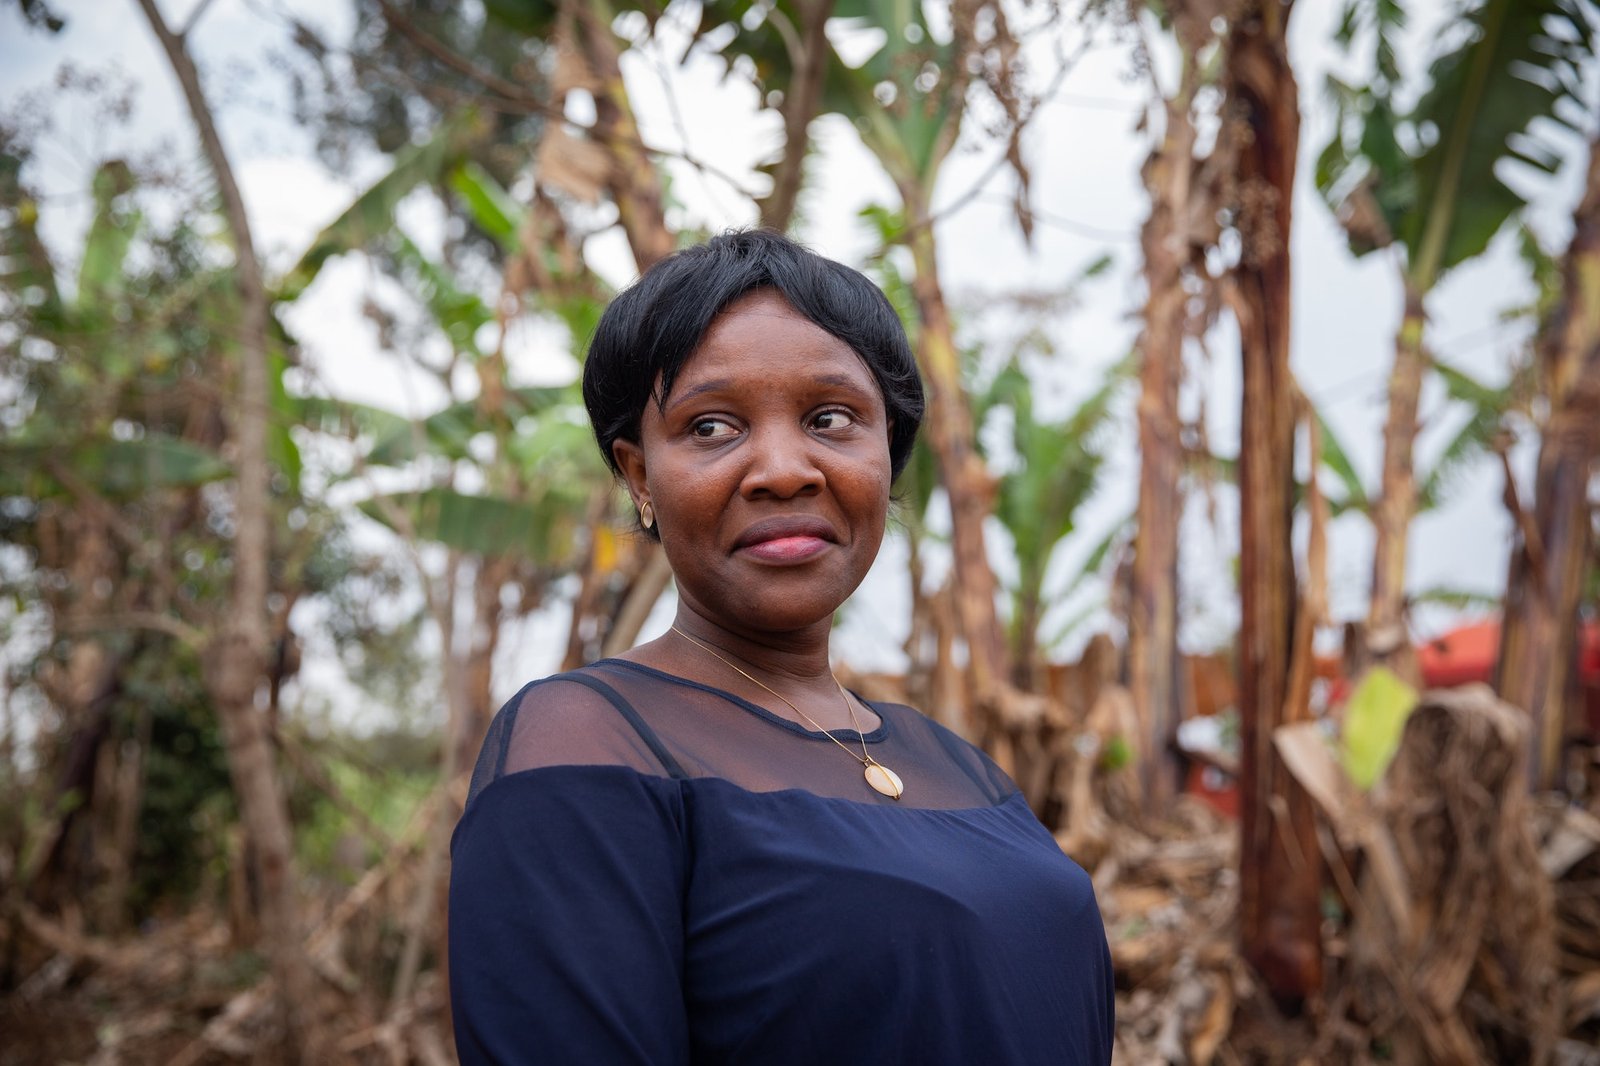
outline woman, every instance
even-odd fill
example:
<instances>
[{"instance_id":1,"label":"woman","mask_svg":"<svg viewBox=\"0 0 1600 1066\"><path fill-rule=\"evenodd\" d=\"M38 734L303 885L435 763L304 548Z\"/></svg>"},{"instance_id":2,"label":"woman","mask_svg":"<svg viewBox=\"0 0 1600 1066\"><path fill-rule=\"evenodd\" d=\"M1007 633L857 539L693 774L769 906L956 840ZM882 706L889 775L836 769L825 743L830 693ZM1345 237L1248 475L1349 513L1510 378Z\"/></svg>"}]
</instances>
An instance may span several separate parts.
<instances>
[{"instance_id":1,"label":"woman","mask_svg":"<svg viewBox=\"0 0 1600 1066\"><path fill-rule=\"evenodd\" d=\"M980 752L912 709L848 694L829 671L832 615L868 573L884 534L891 484L908 459L923 408L922 385L896 312L867 278L768 232L721 236L660 262L611 304L597 328L584 369L584 396L602 452L631 495L645 533L660 540L677 582L678 612L670 631L622 656L529 684L501 710L490 730L453 843L449 966L457 1044L463 1063L1107 1063L1113 1022L1110 956L1089 881L1033 816L1013 783Z\"/></svg>"}]
</instances>

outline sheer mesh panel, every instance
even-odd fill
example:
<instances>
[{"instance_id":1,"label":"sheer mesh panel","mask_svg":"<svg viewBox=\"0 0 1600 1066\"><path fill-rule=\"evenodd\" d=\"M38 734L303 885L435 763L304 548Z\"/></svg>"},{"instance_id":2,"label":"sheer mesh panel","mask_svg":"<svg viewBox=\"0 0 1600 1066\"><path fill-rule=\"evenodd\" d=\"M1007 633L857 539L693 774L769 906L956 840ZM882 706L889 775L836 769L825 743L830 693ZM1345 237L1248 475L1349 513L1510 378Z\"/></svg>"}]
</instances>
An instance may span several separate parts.
<instances>
[{"instance_id":1,"label":"sheer mesh panel","mask_svg":"<svg viewBox=\"0 0 1600 1066\"><path fill-rule=\"evenodd\" d=\"M992 806L1014 794L1016 785L980 753L907 706L869 703L883 723L864 737L870 756L900 776L906 789L899 802L877 794L865 783L861 764L826 737L730 693L622 660L603 660L585 668L529 685L496 716L473 779L471 798L495 778L522 770L556 765L623 765L647 774L688 779L720 778L754 793L798 789L825 797L904 807L951 809ZM833 734L856 752L861 747L854 730L836 730Z\"/></svg>"},{"instance_id":2,"label":"sheer mesh panel","mask_svg":"<svg viewBox=\"0 0 1600 1066\"><path fill-rule=\"evenodd\" d=\"M493 719L473 774L468 803L493 781L504 775L541 767L583 765L627 766L647 775L682 776L662 746L652 747L653 737L630 723L631 710L600 680L580 671L532 682L508 702Z\"/></svg>"}]
</instances>

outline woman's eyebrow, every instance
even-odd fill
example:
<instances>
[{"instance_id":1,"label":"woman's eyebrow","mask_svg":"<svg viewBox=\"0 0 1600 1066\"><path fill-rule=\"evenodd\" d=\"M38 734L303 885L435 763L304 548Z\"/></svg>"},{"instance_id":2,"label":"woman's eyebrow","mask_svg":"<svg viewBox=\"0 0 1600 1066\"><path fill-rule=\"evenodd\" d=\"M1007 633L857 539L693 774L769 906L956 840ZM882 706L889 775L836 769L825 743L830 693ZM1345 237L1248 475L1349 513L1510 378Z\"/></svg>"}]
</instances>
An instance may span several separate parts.
<instances>
[{"instance_id":1,"label":"woman's eyebrow","mask_svg":"<svg viewBox=\"0 0 1600 1066\"><path fill-rule=\"evenodd\" d=\"M675 389L662 410L670 410L701 395L717 392L732 387L734 383L730 379L720 378L702 382L680 389ZM809 383L815 386L829 386L859 392L863 391L862 382L848 375L828 373L815 375L809 379Z\"/></svg>"},{"instance_id":2,"label":"woman's eyebrow","mask_svg":"<svg viewBox=\"0 0 1600 1066\"><path fill-rule=\"evenodd\" d=\"M822 374L811 378L813 384L838 387L862 392L862 382L854 377L842 374Z\"/></svg>"},{"instance_id":3,"label":"woman's eyebrow","mask_svg":"<svg viewBox=\"0 0 1600 1066\"><path fill-rule=\"evenodd\" d=\"M733 383L727 379L714 379L683 388L681 391L675 389L673 394L663 407L663 411L674 408L700 395L726 389Z\"/></svg>"}]
</instances>

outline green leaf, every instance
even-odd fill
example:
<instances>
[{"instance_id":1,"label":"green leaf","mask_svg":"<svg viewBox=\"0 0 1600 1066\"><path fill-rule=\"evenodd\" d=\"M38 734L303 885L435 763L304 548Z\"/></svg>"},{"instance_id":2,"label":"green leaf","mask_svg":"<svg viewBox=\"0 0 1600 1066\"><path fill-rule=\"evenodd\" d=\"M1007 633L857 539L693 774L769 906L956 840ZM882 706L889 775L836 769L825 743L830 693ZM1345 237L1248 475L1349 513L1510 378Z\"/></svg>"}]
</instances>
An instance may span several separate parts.
<instances>
[{"instance_id":1,"label":"green leaf","mask_svg":"<svg viewBox=\"0 0 1600 1066\"><path fill-rule=\"evenodd\" d=\"M1324 418L1320 411L1314 409L1314 414L1320 437L1321 463L1337 476L1344 490L1341 509L1355 508L1365 511L1369 509L1369 503L1363 484L1338 436Z\"/></svg>"},{"instance_id":2,"label":"green leaf","mask_svg":"<svg viewBox=\"0 0 1600 1066\"><path fill-rule=\"evenodd\" d=\"M450 174L450 185L464 200L475 223L500 245L507 254L515 254L519 249L519 234L524 213L513 197L485 170L474 162L469 161Z\"/></svg>"},{"instance_id":3,"label":"green leaf","mask_svg":"<svg viewBox=\"0 0 1600 1066\"><path fill-rule=\"evenodd\" d=\"M1426 294L1446 271L1480 253L1524 201L1498 176L1503 163L1514 160L1549 172L1561 157L1541 135L1536 119L1568 124L1567 110L1592 115L1580 75L1594 57L1594 28L1587 0L1480 0L1465 5L1448 39L1457 43L1431 65L1427 89L1414 107L1401 111L1396 47L1406 16L1400 0L1352 0L1337 38L1349 48L1356 39L1372 42L1374 77L1367 85L1353 85L1330 76L1327 87L1336 113L1334 134L1317 159L1315 184L1349 230L1352 250L1359 256L1387 242L1379 236L1394 237L1408 250L1406 272L1413 288Z\"/></svg>"},{"instance_id":4,"label":"green leaf","mask_svg":"<svg viewBox=\"0 0 1600 1066\"><path fill-rule=\"evenodd\" d=\"M1370 789L1386 770L1398 746L1405 723L1418 699L1418 693L1386 667L1373 667L1361 678L1345 707L1341 747L1341 761L1346 772L1354 783L1363 790Z\"/></svg>"},{"instance_id":5,"label":"green leaf","mask_svg":"<svg viewBox=\"0 0 1600 1066\"><path fill-rule=\"evenodd\" d=\"M1500 595L1492 592L1452 586L1432 586L1407 596L1408 603L1438 605L1460 610L1481 610L1498 609L1502 603Z\"/></svg>"},{"instance_id":6,"label":"green leaf","mask_svg":"<svg viewBox=\"0 0 1600 1066\"><path fill-rule=\"evenodd\" d=\"M1497 165L1507 157L1532 158L1513 146L1513 138L1534 136L1531 126L1535 119L1563 121L1556 105L1565 100L1587 112L1589 102L1573 92L1575 68L1592 59L1594 28L1582 0L1487 0L1466 16L1467 43L1436 60L1430 71L1430 88L1418 103L1411 120L1418 129L1437 129L1437 140L1415 159L1418 209L1399 232L1411 255L1407 270L1421 291L1427 291L1444 271L1480 253L1523 200L1497 176Z\"/></svg>"},{"instance_id":7,"label":"green leaf","mask_svg":"<svg viewBox=\"0 0 1600 1066\"><path fill-rule=\"evenodd\" d=\"M554 487L565 493L571 491L575 503L579 498L575 487L603 482L611 476L597 449L589 422L580 403L568 402L531 418L524 418L519 425L518 431L506 444L507 455L527 482Z\"/></svg>"},{"instance_id":8,"label":"green leaf","mask_svg":"<svg viewBox=\"0 0 1600 1066\"><path fill-rule=\"evenodd\" d=\"M1136 362L1132 354L1106 369L1096 389L1061 421L1041 423L1033 413L1031 383L1014 357L1002 369L978 403L980 413L1002 405L1011 411L1013 449L1019 463L1000 480L995 512L1012 539L1018 565L1018 581L1013 593L1018 602L1039 600L1050 561L1061 542L1076 529L1077 513L1095 491L1104 462L1105 431L1112 425L1116 401L1131 378Z\"/></svg>"},{"instance_id":9,"label":"green leaf","mask_svg":"<svg viewBox=\"0 0 1600 1066\"><path fill-rule=\"evenodd\" d=\"M493 429L484 414L477 399L452 404L421 420L420 426L406 420L400 420L404 427L391 423L389 431L376 437L367 457L367 462L379 465L400 465L421 455L418 444L424 445L428 454L459 460L468 456L468 444L475 435ZM504 417L510 421L538 415L558 404L573 399L570 390L550 387L530 387L510 390L506 392Z\"/></svg>"},{"instance_id":10,"label":"green leaf","mask_svg":"<svg viewBox=\"0 0 1600 1066\"><path fill-rule=\"evenodd\" d=\"M416 492L393 493L362 502L362 511L405 536L412 535L473 556L520 558L545 565L563 561L572 551L573 508L537 500L521 500L485 495L470 495L446 488L434 488Z\"/></svg>"},{"instance_id":11,"label":"green leaf","mask_svg":"<svg viewBox=\"0 0 1600 1066\"><path fill-rule=\"evenodd\" d=\"M312 430L346 440L365 439L370 442L411 432L412 421L396 413L374 406L317 396L293 397L294 421Z\"/></svg>"},{"instance_id":12,"label":"green leaf","mask_svg":"<svg viewBox=\"0 0 1600 1066\"><path fill-rule=\"evenodd\" d=\"M24 160L15 154L0 151L0 203L11 204L11 210L0 213L0 281L9 293L15 294L34 307L33 315L36 323L56 327L61 326L63 311L53 263L49 253L38 233L39 201L20 180Z\"/></svg>"},{"instance_id":13,"label":"green leaf","mask_svg":"<svg viewBox=\"0 0 1600 1066\"><path fill-rule=\"evenodd\" d=\"M1105 772L1114 772L1132 764L1135 758L1134 749L1125 736L1117 734L1110 737L1101 755L1100 766Z\"/></svg>"},{"instance_id":14,"label":"green leaf","mask_svg":"<svg viewBox=\"0 0 1600 1066\"><path fill-rule=\"evenodd\" d=\"M561 5L543 0L485 0L483 7L490 21L523 36L541 39L549 37Z\"/></svg>"},{"instance_id":15,"label":"green leaf","mask_svg":"<svg viewBox=\"0 0 1600 1066\"><path fill-rule=\"evenodd\" d=\"M410 276L409 280L456 351L478 358L482 357L477 340L478 330L495 320L494 314L483 300L475 294L461 289L443 268L425 256L407 236L399 234L396 244L397 258Z\"/></svg>"},{"instance_id":16,"label":"green leaf","mask_svg":"<svg viewBox=\"0 0 1600 1066\"><path fill-rule=\"evenodd\" d=\"M1079 273L1076 280L1080 282L1095 278L1107 274L1116 262L1112 253L1104 253L1091 260Z\"/></svg>"},{"instance_id":17,"label":"green leaf","mask_svg":"<svg viewBox=\"0 0 1600 1066\"><path fill-rule=\"evenodd\" d=\"M96 211L86 238L78 278L77 307L100 315L108 312L125 294L124 266L129 248L142 225L142 216L123 200L135 188L135 180L130 167L120 159L102 165L94 176L92 185Z\"/></svg>"},{"instance_id":18,"label":"green leaf","mask_svg":"<svg viewBox=\"0 0 1600 1066\"><path fill-rule=\"evenodd\" d=\"M301 397L296 400L298 421L316 431L346 439L366 441L365 462L370 465L400 467L424 455L456 460L468 458L468 444L475 435L492 430L495 426L485 418L477 399L454 403L427 417L415 420L379 407L321 397ZM530 387L507 390L501 417L513 425L528 417L541 417L563 405L582 411L573 388Z\"/></svg>"},{"instance_id":19,"label":"green leaf","mask_svg":"<svg viewBox=\"0 0 1600 1066\"><path fill-rule=\"evenodd\" d=\"M284 375L290 364L286 356L281 350L270 353L269 402L273 414L268 431L267 443L268 459L287 477L291 494L298 494L302 464L300 452L290 432L292 426L297 424L297 403L285 390Z\"/></svg>"},{"instance_id":20,"label":"green leaf","mask_svg":"<svg viewBox=\"0 0 1600 1066\"><path fill-rule=\"evenodd\" d=\"M1419 512L1432 511L1444 503L1449 489L1467 467L1488 451L1495 437L1501 430L1505 416L1514 404L1519 382L1515 377L1505 387L1497 388L1485 385L1464 372L1434 358L1431 365L1443 380L1449 395L1467 406L1470 413L1467 421L1450 440L1431 469L1420 479L1417 506Z\"/></svg>"},{"instance_id":21,"label":"green leaf","mask_svg":"<svg viewBox=\"0 0 1600 1066\"><path fill-rule=\"evenodd\" d=\"M328 260L344 253L366 249L375 241L388 238L395 230L398 205L417 187L440 181L461 158L471 143L483 136L483 119L471 108L457 114L440 126L430 140L397 152L392 167L314 238L311 244L278 285L275 296L280 301L293 301L310 285Z\"/></svg>"},{"instance_id":22,"label":"green leaf","mask_svg":"<svg viewBox=\"0 0 1600 1066\"><path fill-rule=\"evenodd\" d=\"M1563 289L1560 260L1544 248L1537 234L1524 222L1518 222L1518 253L1535 287L1535 297L1531 304L1509 308L1501 314L1501 321L1530 320L1536 327L1546 321L1559 303Z\"/></svg>"},{"instance_id":23,"label":"green leaf","mask_svg":"<svg viewBox=\"0 0 1600 1066\"><path fill-rule=\"evenodd\" d=\"M228 477L232 470L214 451L177 438L154 434L131 440L98 439L74 443L39 441L0 443L0 496L47 497L69 495L69 490L52 471L54 461L101 496L114 499L130 499L150 490L195 487Z\"/></svg>"}]
</instances>

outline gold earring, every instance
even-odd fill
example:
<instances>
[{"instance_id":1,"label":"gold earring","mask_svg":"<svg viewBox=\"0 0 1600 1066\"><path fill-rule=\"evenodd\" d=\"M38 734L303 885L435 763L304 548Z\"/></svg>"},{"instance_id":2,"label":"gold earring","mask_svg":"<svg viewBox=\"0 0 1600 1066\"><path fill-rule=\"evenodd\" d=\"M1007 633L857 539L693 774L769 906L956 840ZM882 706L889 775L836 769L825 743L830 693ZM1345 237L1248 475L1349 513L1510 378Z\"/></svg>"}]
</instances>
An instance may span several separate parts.
<instances>
[{"instance_id":1,"label":"gold earring","mask_svg":"<svg viewBox=\"0 0 1600 1066\"><path fill-rule=\"evenodd\" d=\"M653 526L655 521L653 508L650 502L646 501L640 507L640 518L641 524L644 529L649 530Z\"/></svg>"}]
</instances>

